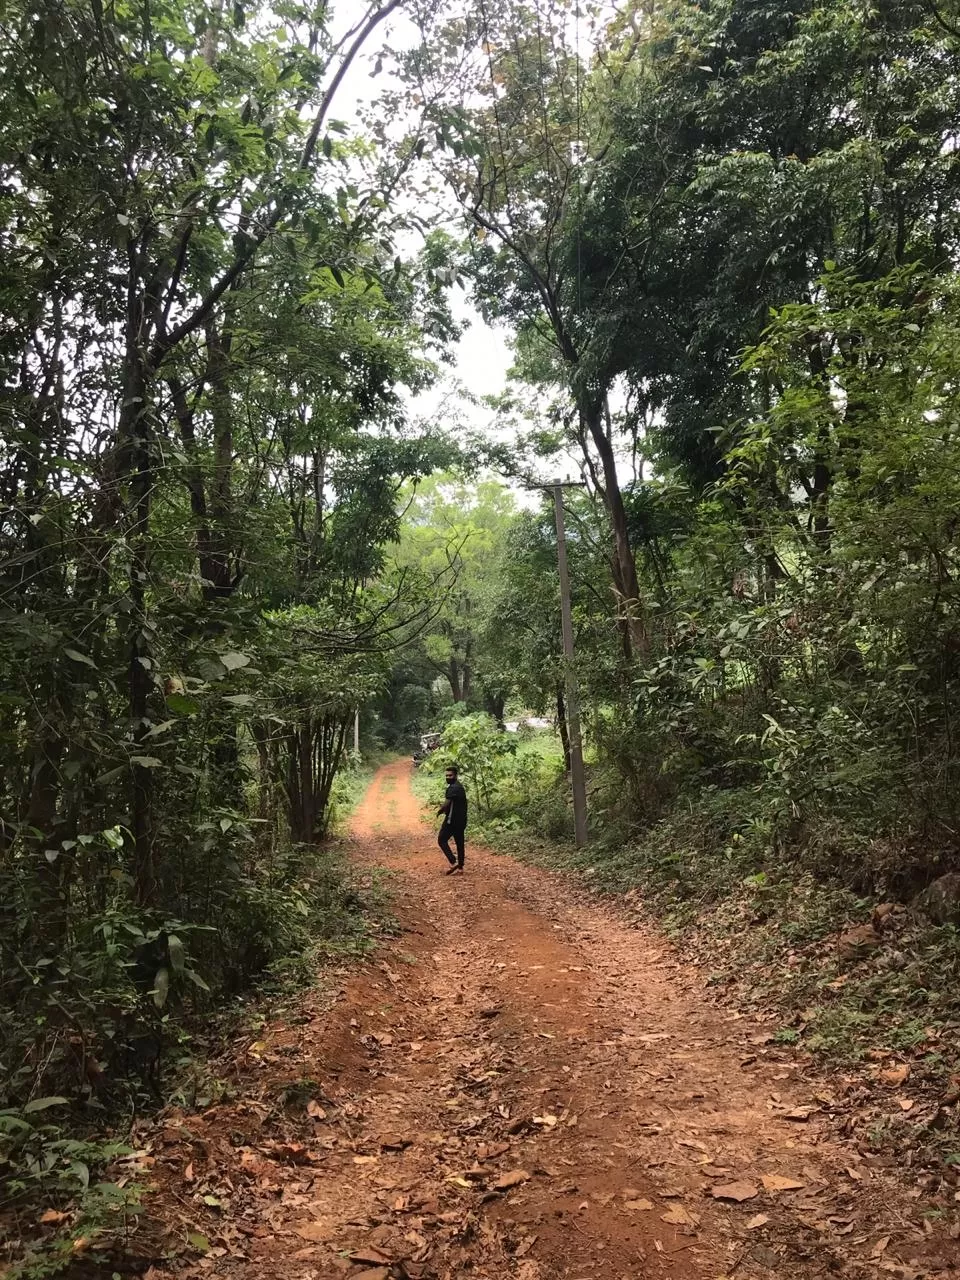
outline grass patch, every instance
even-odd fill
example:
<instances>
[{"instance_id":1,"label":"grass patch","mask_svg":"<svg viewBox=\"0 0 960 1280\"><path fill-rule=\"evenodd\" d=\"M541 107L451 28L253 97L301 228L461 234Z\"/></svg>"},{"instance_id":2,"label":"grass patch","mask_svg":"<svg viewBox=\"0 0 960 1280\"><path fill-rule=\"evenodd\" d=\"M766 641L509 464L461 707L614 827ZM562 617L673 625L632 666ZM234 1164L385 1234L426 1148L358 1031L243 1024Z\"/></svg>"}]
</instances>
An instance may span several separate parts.
<instances>
[{"instance_id":1,"label":"grass patch","mask_svg":"<svg viewBox=\"0 0 960 1280\"><path fill-rule=\"evenodd\" d=\"M200 1109L231 1096L234 1086L218 1075L222 1050L241 1034L256 1033L270 1021L298 1016L298 994L315 983L322 987L329 968L368 954L383 936L394 933L386 872L352 866L342 845L333 839L322 845L293 845L273 852L223 905L218 928L199 934L199 943L216 952L218 972L244 979L233 984L223 979L215 990L187 1005L178 1003L146 1020L153 1003L147 1000L141 1018L154 1034L157 1084L164 1102ZM134 1057L116 1072L100 1043L93 1040L88 1052L102 1061L101 1079L84 1106L55 1095L36 1111L20 1106L0 1106L0 1241L0 1272L8 1261L10 1280L34 1280L67 1272L77 1262L76 1239L89 1240L84 1262L110 1276L130 1248L146 1178L124 1142L132 1114L153 1112L161 1103L139 1076L144 1064ZM340 831L365 794L379 760L345 767L334 785L334 827ZM242 939L242 950L227 950L230 939ZM39 1211L49 1210L52 1216L43 1222Z\"/></svg>"}]
</instances>

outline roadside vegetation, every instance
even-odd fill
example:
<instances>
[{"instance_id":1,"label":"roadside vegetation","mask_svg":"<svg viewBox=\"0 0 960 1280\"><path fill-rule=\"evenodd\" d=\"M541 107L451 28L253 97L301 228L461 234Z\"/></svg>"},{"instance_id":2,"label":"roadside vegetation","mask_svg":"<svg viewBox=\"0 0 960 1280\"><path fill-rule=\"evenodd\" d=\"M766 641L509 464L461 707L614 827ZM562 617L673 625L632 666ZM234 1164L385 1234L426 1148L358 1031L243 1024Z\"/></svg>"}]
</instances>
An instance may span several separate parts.
<instances>
[{"instance_id":1,"label":"roadside vegetation","mask_svg":"<svg viewBox=\"0 0 960 1280\"><path fill-rule=\"evenodd\" d=\"M352 31L343 11L141 4L8 4L0 18L0 624L0 1256L39 1276L89 1257L129 1230L140 1178L124 1160L133 1120L162 1106L192 1071L199 1027L224 1026L254 993L314 979L319 961L366 948L379 911L379 888L359 881L329 840L332 823L356 794L360 774L344 775L355 712L383 685L394 646L430 612L429 583L385 574L385 549L398 534L402 486L456 455L435 429L406 420L404 401L433 382L455 329L446 305L445 243L418 239L407 254L393 243L408 225L387 198L409 158L371 145L367 131L332 114L334 91L355 60L377 48L391 6L374 7Z\"/></svg>"}]
</instances>

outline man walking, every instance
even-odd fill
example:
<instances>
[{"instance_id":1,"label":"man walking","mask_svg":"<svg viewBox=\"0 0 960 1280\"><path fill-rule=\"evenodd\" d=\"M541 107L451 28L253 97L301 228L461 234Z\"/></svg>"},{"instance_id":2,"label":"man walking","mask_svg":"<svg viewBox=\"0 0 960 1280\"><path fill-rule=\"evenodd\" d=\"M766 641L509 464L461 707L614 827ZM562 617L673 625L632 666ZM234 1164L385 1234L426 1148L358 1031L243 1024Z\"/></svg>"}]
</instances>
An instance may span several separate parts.
<instances>
[{"instance_id":1,"label":"man walking","mask_svg":"<svg viewBox=\"0 0 960 1280\"><path fill-rule=\"evenodd\" d=\"M439 845L450 865L447 875L464 871L464 836L467 823L467 793L458 778L458 768L450 765L445 772L446 784L445 801L438 812L444 815L438 838ZM456 847L456 858L450 846L451 836Z\"/></svg>"}]
</instances>

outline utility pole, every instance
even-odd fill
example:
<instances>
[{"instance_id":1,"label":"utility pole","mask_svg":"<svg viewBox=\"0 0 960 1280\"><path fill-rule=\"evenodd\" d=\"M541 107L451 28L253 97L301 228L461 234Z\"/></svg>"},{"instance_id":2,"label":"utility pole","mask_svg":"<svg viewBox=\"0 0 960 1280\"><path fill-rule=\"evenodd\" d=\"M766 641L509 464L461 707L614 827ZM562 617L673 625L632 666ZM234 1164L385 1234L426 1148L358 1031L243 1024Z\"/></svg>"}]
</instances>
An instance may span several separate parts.
<instances>
[{"instance_id":1,"label":"utility pole","mask_svg":"<svg viewBox=\"0 0 960 1280\"><path fill-rule=\"evenodd\" d=\"M559 579L561 602L561 621L567 705L568 732L569 736L576 847L583 847L587 841L587 811L585 777L582 746L577 676L574 664L574 645L562 491L565 486L558 482L551 486L553 492L557 537Z\"/></svg>"},{"instance_id":2,"label":"utility pole","mask_svg":"<svg viewBox=\"0 0 960 1280\"><path fill-rule=\"evenodd\" d=\"M578 848L585 846L588 837L586 791L581 731L578 688L574 659L574 645L562 491L566 488L579 488L583 483L555 481L544 485L532 485L528 487L552 491L553 495L557 537L559 578L561 602L561 622L566 698L567 721L570 750L571 780L574 812L575 842Z\"/></svg>"},{"instance_id":3,"label":"utility pole","mask_svg":"<svg viewBox=\"0 0 960 1280\"><path fill-rule=\"evenodd\" d=\"M355 756L359 756L359 708L355 709L353 741L354 743L353 751Z\"/></svg>"}]
</instances>

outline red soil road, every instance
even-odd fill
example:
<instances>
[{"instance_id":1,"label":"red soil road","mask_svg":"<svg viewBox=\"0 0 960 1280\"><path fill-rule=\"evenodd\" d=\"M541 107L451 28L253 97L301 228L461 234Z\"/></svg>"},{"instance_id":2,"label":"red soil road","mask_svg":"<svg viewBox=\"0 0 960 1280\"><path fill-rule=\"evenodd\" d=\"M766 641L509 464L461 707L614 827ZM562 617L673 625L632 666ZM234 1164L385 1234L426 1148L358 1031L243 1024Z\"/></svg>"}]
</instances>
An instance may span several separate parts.
<instances>
[{"instance_id":1,"label":"red soil road","mask_svg":"<svg viewBox=\"0 0 960 1280\"><path fill-rule=\"evenodd\" d=\"M263 1280L449 1280L464 1276L482 1280L717 1280L721 1277L901 1276L906 1280L955 1274L959 1246L926 1225L907 1188L832 1130L829 1081L802 1078L787 1053L770 1048L768 1027L706 1003L703 975L684 967L661 935L639 930L588 898L574 881L468 845L466 875L445 877L446 866L409 787L409 765L402 761L378 772L350 832L354 855L361 865L389 867L401 933L362 965L345 971L333 1002L314 994L262 1032L259 1041L234 1048L236 1100L202 1113L170 1115L156 1151L168 1251L191 1230L204 1232L211 1250L152 1267L147 1276L219 1276ZM743 1202L714 1196L731 1183Z\"/></svg>"}]
</instances>

